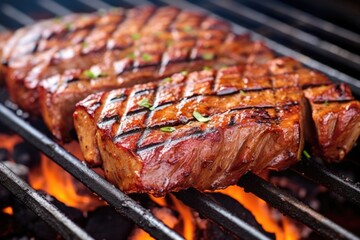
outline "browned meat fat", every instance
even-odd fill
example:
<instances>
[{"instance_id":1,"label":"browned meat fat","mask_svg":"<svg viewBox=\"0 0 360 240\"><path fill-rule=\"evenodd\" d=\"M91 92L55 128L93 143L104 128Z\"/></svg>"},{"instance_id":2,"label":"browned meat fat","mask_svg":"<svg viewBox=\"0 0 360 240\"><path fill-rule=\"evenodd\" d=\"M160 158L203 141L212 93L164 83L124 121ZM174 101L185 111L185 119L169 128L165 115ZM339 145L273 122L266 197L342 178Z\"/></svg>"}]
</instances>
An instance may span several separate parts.
<instances>
[{"instance_id":1,"label":"browned meat fat","mask_svg":"<svg viewBox=\"0 0 360 240\"><path fill-rule=\"evenodd\" d=\"M3 32L1 33L0 34L0 60L2 55L2 54L4 46L9 38L11 37L11 32ZM3 66L0 62L0 86L4 84L4 75L5 77Z\"/></svg>"},{"instance_id":2,"label":"browned meat fat","mask_svg":"<svg viewBox=\"0 0 360 240\"><path fill-rule=\"evenodd\" d=\"M333 85L321 86L304 90L306 98L309 100L311 106L313 123L314 123L317 135L313 135L313 151L318 153L322 158L329 162L340 162L351 149L358 138L360 134L360 103L354 99L348 86L344 84L331 84Z\"/></svg>"},{"instance_id":3,"label":"browned meat fat","mask_svg":"<svg viewBox=\"0 0 360 240\"><path fill-rule=\"evenodd\" d=\"M188 74L176 74L157 83L149 83L92 95L79 103L74 114L75 126L86 161L93 165L102 164L107 178L125 192L146 192L158 195L191 187L201 190L222 188L234 183L247 171L261 172L264 168L282 169L299 160L303 148L306 110L302 88L326 85L330 84L329 80L321 74L302 67L298 62L288 58L271 60L265 64L249 64L215 70L209 69Z\"/></svg>"},{"instance_id":4,"label":"browned meat fat","mask_svg":"<svg viewBox=\"0 0 360 240\"><path fill-rule=\"evenodd\" d=\"M254 42L246 35L239 36L231 32L229 24L200 13L185 11L172 7L164 7L158 8L147 6L127 10L118 9L90 14L77 14L58 19L47 20L28 27L17 30L13 35L4 48L3 60L5 64L7 86L12 100L25 110L36 113L41 109L45 122L57 138L63 139L69 136L68 132L72 127L71 115L77 102L91 93L123 87L155 80L183 70L189 71L201 69L205 66L224 65L251 62L265 62L273 57L271 51L259 42ZM39 94L42 102L39 107Z\"/></svg>"}]
</instances>

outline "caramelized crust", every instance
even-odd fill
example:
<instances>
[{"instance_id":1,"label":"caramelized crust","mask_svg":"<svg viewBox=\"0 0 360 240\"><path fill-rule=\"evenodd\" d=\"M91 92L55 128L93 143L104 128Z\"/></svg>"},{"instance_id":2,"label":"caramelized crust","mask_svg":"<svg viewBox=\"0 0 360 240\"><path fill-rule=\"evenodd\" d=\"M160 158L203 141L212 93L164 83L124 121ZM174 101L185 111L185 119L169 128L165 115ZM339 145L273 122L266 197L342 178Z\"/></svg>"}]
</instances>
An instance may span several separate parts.
<instances>
[{"instance_id":1,"label":"caramelized crust","mask_svg":"<svg viewBox=\"0 0 360 240\"><path fill-rule=\"evenodd\" d=\"M102 93L91 95L79 103L74 114L75 126L86 161L94 165L102 164L108 179L126 192L148 192L158 195L190 187L194 187L200 190L221 188L234 183L247 171L259 172L266 168L282 169L299 160L303 148L306 110L304 97L301 88L305 88L330 84L327 78L321 74L304 68L297 62L289 58L278 58L263 64L249 64L223 68L219 70L211 69L190 73L185 75L180 73L156 83L143 84ZM199 122L193 115L194 111L200 112L203 117L209 118L209 122ZM145 100L148 105L141 104Z\"/></svg>"},{"instance_id":2,"label":"caramelized crust","mask_svg":"<svg viewBox=\"0 0 360 240\"><path fill-rule=\"evenodd\" d=\"M322 86L305 90L305 95L311 104L313 122L316 130L317 135L312 138L317 140L313 142L313 150L325 160L329 162L340 162L351 149L358 138L360 134L360 103L354 99L348 86L344 84L330 84L332 85Z\"/></svg>"},{"instance_id":3,"label":"caramelized crust","mask_svg":"<svg viewBox=\"0 0 360 240\"><path fill-rule=\"evenodd\" d=\"M73 124L70 117L75 109L75 104L90 94L96 92L122 87L127 87L135 84L158 80L177 72L198 70L206 66L217 68L224 65L232 65L240 63L253 62L262 63L272 58L272 55L266 47L260 43L255 43L250 40L248 36L236 36L231 33L224 32L219 35L213 34L211 29L205 39L198 39L187 47L183 45L190 40L180 40L168 47L162 46L165 42L159 39L155 39L149 45L141 45L130 48L117 54L107 55L107 58L100 64L95 65L90 68L90 72L101 72L100 76L96 77L86 75L86 69L78 69L68 70L63 74L54 76L43 81L39 89L41 112L48 127L57 138L61 139L65 139L69 136L69 132L72 128ZM200 42L213 37L210 46L200 46ZM147 49L144 53L142 49ZM132 56L130 53L136 53Z\"/></svg>"}]
</instances>

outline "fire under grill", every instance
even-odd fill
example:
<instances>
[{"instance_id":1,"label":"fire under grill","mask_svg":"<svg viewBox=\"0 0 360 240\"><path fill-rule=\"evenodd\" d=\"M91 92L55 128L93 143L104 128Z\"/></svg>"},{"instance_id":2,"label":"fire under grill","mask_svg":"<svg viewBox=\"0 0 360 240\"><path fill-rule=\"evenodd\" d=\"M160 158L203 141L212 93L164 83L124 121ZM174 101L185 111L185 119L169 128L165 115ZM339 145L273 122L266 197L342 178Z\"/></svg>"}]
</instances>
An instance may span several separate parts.
<instances>
[{"instance_id":1,"label":"fire under grill","mask_svg":"<svg viewBox=\"0 0 360 240\"><path fill-rule=\"evenodd\" d=\"M350 31L307 13L294 6L287 5L279 1L220 1L210 0L198 2L158 0L149 1L143 0L130 1L92 0L59 1L45 0L16 4L9 0L0 4L0 30L12 29L35 22L39 18L70 14L74 11L88 12L104 8L110 8L114 6L131 7L135 4L152 4L161 6L171 4L182 8L211 13L232 22L235 32L251 32L253 39L261 39L271 48L280 55L292 56L307 66L325 73L335 82L343 82L348 83L357 99L360 95L360 82L354 78L360 74L360 58L359 54L360 36L356 32L356 22ZM0 122L37 148L104 200L120 214L130 219L141 228L157 239L184 239L178 233L168 227L147 209L112 185L54 141L43 129L26 121L17 114L20 110L9 106L5 89L0 89ZM249 172L239 180L238 185L259 197L284 214L306 225L325 238L334 239L360 239L355 235L300 201L294 196L256 175ZM92 239L92 237L72 221L15 174L0 161L0 183L4 186L58 232L65 239ZM206 193L202 193L193 189L173 193L181 201L232 234L242 239L270 239L267 235L260 231L225 207L220 205ZM350 201L357 207L360 207L360 187L312 158L308 159L304 157L302 161L290 168L289 172L311 180ZM355 165L359 152L359 146L347 161ZM332 4L322 6L329 12L334 11ZM315 11L318 5L314 4L310 11ZM349 20L345 17L339 25ZM352 13L342 12L345 16Z\"/></svg>"}]
</instances>

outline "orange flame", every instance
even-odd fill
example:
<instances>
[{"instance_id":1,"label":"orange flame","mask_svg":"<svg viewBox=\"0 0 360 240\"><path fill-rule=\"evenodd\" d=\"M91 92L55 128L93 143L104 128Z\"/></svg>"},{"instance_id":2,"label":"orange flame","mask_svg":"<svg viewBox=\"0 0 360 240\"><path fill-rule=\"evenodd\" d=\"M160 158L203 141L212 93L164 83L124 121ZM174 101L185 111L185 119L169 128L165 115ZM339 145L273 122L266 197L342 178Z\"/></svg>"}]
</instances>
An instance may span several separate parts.
<instances>
[{"instance_id":1,"label":"orange flame","mask_svg":"<svg viewBox=\"0 0 360 240\"><path fill-rule=\"evenodd\" d=\"M92 210L98 206L103 204L102 202L89 192L87 190L81 183L76 180L68 173L55 163L51 160L42 155L40 168L36 169L29 174L29 180L30 184L33 188L38 190L42 190L53 196L68 206L75 207L84 211ZM78 151L78 146L75 142L71 144L64 147L78 157L82 154Z\"/></svg>"},{"instance_id":2,"label":"orange flame","mask_svg":"<svg viewBox=\"0 0 360 240\"><path fill-rule=\"evenodd\" d=\"M175 208L180 215L184 225L183 230L183 235L185 238L186 239L194 239L194 230L195 228L194 223L194 219L191 211L189 207L188 207L176 198L175 196L171 195L170 196L174 204Z\"/></svg>"},{"instance_id":3,"label":"orange flame","mask_svg":"<svg viewBox=\"0 0 360 240\"><path fill-rule=\"evenodd\" d=\"M231 197L239 202L253 214L257 222L262 225L265 231L275 233L277 240L294 240L300 238L295 226L287 217L283 216L281 219L282 223L282 227L278 224L266 202L261 199L250 193L246 193L241 187L235 186L229 186L228 188L218 191Z\"/></svg>"}]
</instances>

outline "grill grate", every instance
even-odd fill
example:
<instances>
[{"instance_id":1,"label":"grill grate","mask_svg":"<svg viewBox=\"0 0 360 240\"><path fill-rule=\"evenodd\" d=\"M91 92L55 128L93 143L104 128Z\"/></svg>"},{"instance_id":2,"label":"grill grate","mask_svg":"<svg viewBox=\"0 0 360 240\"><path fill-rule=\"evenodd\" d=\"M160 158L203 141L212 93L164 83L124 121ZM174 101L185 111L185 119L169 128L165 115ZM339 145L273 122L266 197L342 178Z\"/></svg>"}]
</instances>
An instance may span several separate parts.
<instances>
[{"instance_id":1,"label":"grill grate","mask_svg":"<svg viewBox=\"0 0 360 240\"><path fill-rule=\"evenodd\" d=\"M320 47L311 34L305 33L302 29L289 26L261 12L260 7L246 1L237 2L231 1L213 1L189 2L181 0L174 2L167 0L154 0L150 2L146 0L129 1L125 0L121 6L129 7L135 4L176 5L182 8L217 14L221 18L225 18L234 23L234 31L239 32L251 32L254 39L261 39L278 54L291 56L311 68L324 72L335 81L348 83L356 95L360 97L360 82L353 78L359 72L359 55L349 51L344 46L338 47L332 40L328 42L321 41L326 45ZM105 200L121 214L128 217L138 225L157 239L184 239L175 232L167 227L147 210L99 176L93 171L83 164L44 134L17 116L4 105L0 103L0 121L31 143ZM239 185L263 199L284 213L305 224L324 237L342 239L360 239L351 233L318 213L289 194L253 174L249 173L240 180ZM0 183L8 188L46 221L52 225L64 238L76 237L82 239L92 239L87 234L64 216L54 206L43 199L32 189L0 163ZM191 189L174 194L177 198L234 234L244 239L267 239L269 238L210 199L206 194ZM304 176L324 186L359 205L360 205L360 188L354 184L346 181L323 166L305 159L291 168L292 171ZM118 1L109 1L94 0L90 2L82 0L72 1L64 1L60 4L52 0L39 0L37 5L49 13L47 17L54 15L65 15L73 12L67 7L75 5L74 10L79 11L88 11L92 9L107 8L113 5L118 5ZM4 26L0 25L0 31L8 27L13 28L22 25L30 24L35 21L25 13L24 8L17 9L7 0L0 7L0 19L12 19ZM351 49L358 49L357 34L330 24L334 30L324 30L329 36L335 30L346 33L333 38L347 38L347 42L351 42ZM310 20L315 19L311 16L303 13L286 17L304 22L321 30L321 24L329 25L329 22L321 21L314 24ZM283 4L275 10L273 6L268 3L265 7L280 12L285 15L284 9L297 10ZM321 63L325 59L327 64L340 64L339 69L344 70L346 74ZM290 42L294 41L298 52L278 43ZM236 23L245 18L245 26ZM254 29L266 37L248 29ZM295 31L296 34L289 35L289 31ZM1 15L10 12L7 17ZM335 50L327 47L336 46ZM268 30L263 34L264 27ZM310 58L301 53L305 52Z\"/></svg>"}]
</instances>

